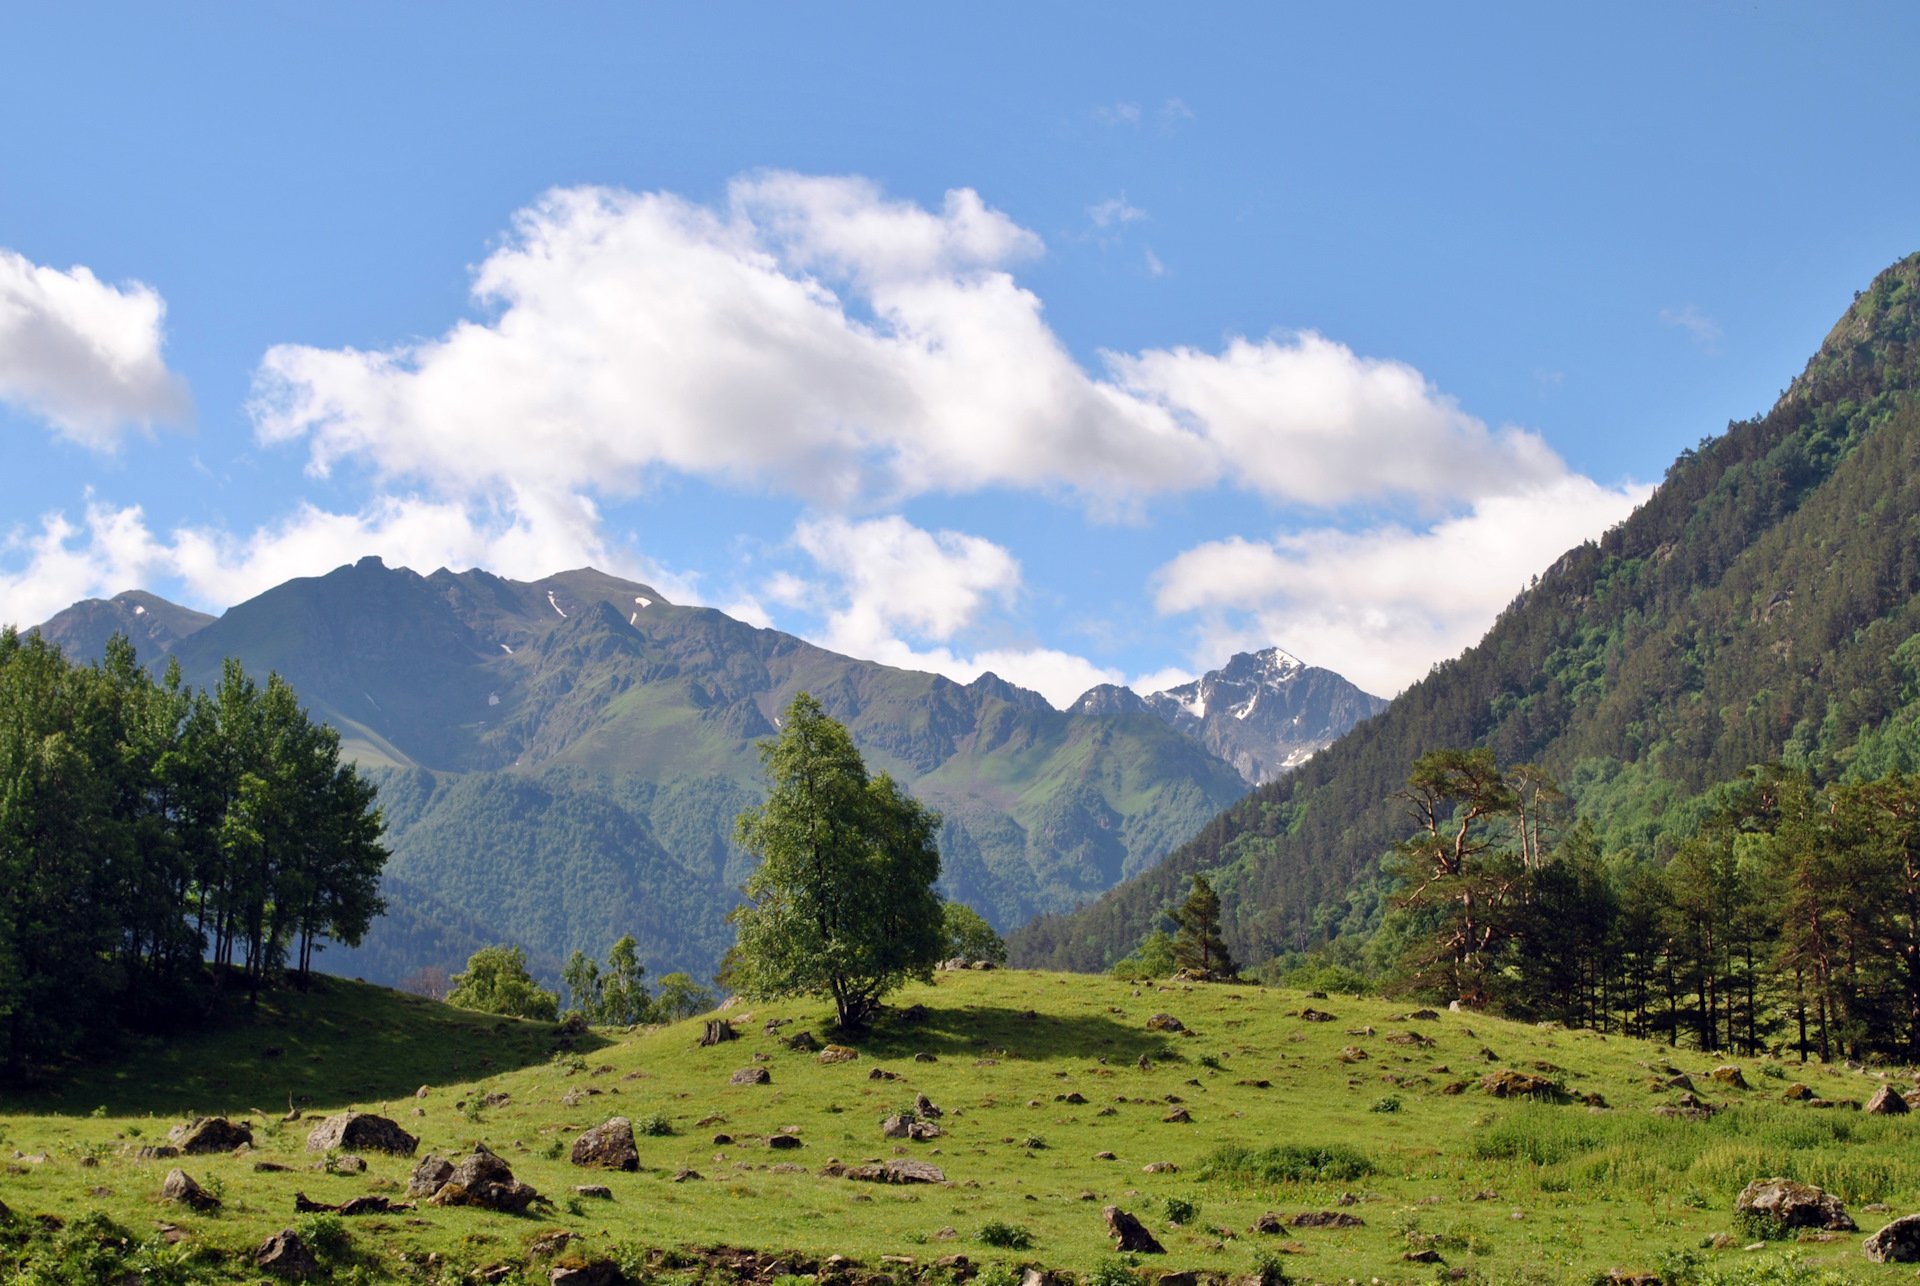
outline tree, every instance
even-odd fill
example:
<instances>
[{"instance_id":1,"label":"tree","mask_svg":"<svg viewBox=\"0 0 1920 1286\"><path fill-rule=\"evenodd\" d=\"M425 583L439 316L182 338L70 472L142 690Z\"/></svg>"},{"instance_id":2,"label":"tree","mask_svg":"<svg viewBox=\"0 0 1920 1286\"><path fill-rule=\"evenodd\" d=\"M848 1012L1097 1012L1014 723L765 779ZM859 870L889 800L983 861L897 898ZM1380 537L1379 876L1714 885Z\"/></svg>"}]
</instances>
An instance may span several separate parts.
<instances>
[{"instance_id":1,"label":"tree","mask_svg":"<svg viewBox=\"0 0 1920 1286\"><path fill-rule=\"evenodd\" d=\"M479 1012L551 1021L558 1015L558 994L539 987L528 971L524 948L500 945L481 948L470 956L465 971L453 976L446 1003Z\"/></svg>"},{"instance_id":2,"label":"tree","mask_svg":"<svg viewBox=\"0 0 1920 1286\"><path fill-rule=\"evenodd\" d=\"M651 1015L652 1003L643 980L646 971L637 958L637 943L631 935L624 935L610 948L606 969L600 979L600 999L598 1021L609 1025L630 1026L647 1021Z\"/></svg>"},{"instance_id":3,"label":"tree","mask_svg":"<svg viewBox=\"0 0 1920 1286\"><path fill-rule=\"evenodd\" d=\"M714 994L683 971L673 971L660 978L659 993L653 1004L653 1013L658 1021L673 1022L708 1011L714 1006Z\"/></svg>"},{"instance_id":4,"label":"tree","mask_svg":"<svg viewBox=\"0 0 1920 1286\"><path fill-rule=\"evenodd\" d=\"M1007 959L1007 949L1004 941L975 909L963 903L947 902L943 909L944 957L974 960L987 960L1003 966Z\"/></svg>"},{"instance_id":5,"label":"tree","mask_svg":"<svg viewBox=\"0 0 1920 1286\"><path fill-rule=\"evenodd\" d=\"M819 702L803 691L785 709L779 736L760 745L771 791L765 805L739 814L736 833L742 847L762 860L743 888L747 901L730 916L738 928L738 954L733 976L742 994L758 999L795 995L830 995L843 1030L863 1027L884 995L911 978L929 979L944 944L944 919L935 885L940 865L935 839L940 819L885 774L871 778L845 727L826 715Z\"/></svg>"},{"instance_id":6,"label":"tree","mask_svg":"<svg viewBox=\"0 0 1920 1286\"><path fill-rule=\"evenodd\" d=\"M576 948L564 965L561 976L568 995L567 1014L578 1014L590 1023L600 1021L603 990L598 963Z\"/></svg>"},{"instance_id":7,"label":"tree","mask_svg":"<svg viewBox=\"0 0 1920 1286\"><path fill-rule=\"evenodd\" d=\"M1238 972L1221 932L1221 903L1217 894L1203 875L1195 873L1187 900L1171 914L1180 929L1173 939L1173 953L1176 966L1204 978L1233 978Z\"/></svg>"}]
</instances>

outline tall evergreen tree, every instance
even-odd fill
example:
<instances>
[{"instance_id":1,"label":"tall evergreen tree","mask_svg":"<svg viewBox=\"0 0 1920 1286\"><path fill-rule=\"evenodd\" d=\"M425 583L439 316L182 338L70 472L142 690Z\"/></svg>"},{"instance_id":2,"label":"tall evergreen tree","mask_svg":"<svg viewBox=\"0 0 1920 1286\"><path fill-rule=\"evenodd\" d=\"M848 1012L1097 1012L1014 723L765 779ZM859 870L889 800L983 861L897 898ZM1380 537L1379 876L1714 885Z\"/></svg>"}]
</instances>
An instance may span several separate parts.
<instances>
[{"instance_id":1,"label":"tall evergreen tree","mask_svg":"<svg viewBox=\"0 0 1920 1286\"><path fill-rule=\"evenodd\" d=\"M1199 977L1229 979L1237 976L1238 970L1222 934L1221 900L1204 876L1196 873L1193 877L1189 895L1183 904L1171 914L1179 929L1172 941L1175 967L1187 970Z\"/></svg>"}]
</instances>

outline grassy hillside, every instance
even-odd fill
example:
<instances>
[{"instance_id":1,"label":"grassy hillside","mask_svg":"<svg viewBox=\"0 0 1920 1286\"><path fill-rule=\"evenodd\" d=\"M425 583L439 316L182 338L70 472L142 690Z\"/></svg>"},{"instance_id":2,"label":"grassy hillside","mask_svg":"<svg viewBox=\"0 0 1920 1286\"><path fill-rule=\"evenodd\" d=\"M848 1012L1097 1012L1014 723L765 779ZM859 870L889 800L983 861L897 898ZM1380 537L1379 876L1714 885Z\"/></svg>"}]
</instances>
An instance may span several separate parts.
<instances>
[{"instance_id":1,"label":"grassy hillside","mask_svg":"<svg viewBox=\"0 0 1920 1286\"><path fill-rule=\"evenodd\" d=\"M1441 747L1489 746L1502 764L1539 763L1567 787L1581 815L1593 819L1610 862L1662 861L1673 837L1690 833L1703 791L1778 757L1806 767L1817 781L1920 767L1920 525L1920 254L1889 268L1855 302L1774 409L1682 454L1652 497L1621 526L1569 552L1502 614L1479 644L1443 665L1295 773L1240 800L1159 866L1073 914L1032 923L1010 943L1019 963L1099 969L1132 948L1199 870L1211 872L1228 911L1230 943L1252 962L1370 928L1380 907L1378 861L1409 825L1398 794L1419 755Z\"/></svg>"},{"instance_id":2,"label":"grassy hillside","mask_svg":"<svg viewBox=\"0 0 1920 1286\"><path fill-rule=\"evenodd\" d=\"M577 1235L561 1256L622 1261L648 1280L685 1286L710 1273L713 1247L789 1253L784 1270L808 1275L832 1253L894 1279L951 1280L935 1261L958 1252L984 1268L1033 1264L1084 1274L1117 1265L1099 1211L1112 1203L1136 1214L1167 1248L1143 1266L1302 1281L1594 1281L1613 1269L1666 1272L1668 1281L1795 1281L1811 1265L1850 1281L1909 1280L1912 1268L1866 1264L1858 1236L1753 1250L1731 1213L1736 1192L1752 1177L1789 1174L1838 1192L1867 1231L1920 1206L1920 1156L1912 1122L1782 1101L1796 1080L1827 1100L1865 1100L1885 1074L1744 1060L1745 1090L1716 1085L1701 1058L1635 1042L1459 1014L1411 1017L1389 1002L1236 986L1133 986L1102 977L965 971L898 996L923 1016L897 1016L837 1065L786 1048L784 1039L827 1018L821 1006L785 1003L730 1012L739 1041L698 1049L699 1022L562 1042L550 1026L487 1018L341 981L277 998L264 1026L228 1026L79 1072L55 1093L0 1104L0 1130L13 1159L0 1176L0 1264L27 1281L106 1280L143 1267L152 1281L258 1281L249 1253L271 1232L294 1224L295 1192L332 1204L372 1192L400 1199L414 1161L369 1153L360 1174L303 1147L315 1117L348 1104L389 1113L441 1156L485 1142L554 1203L523 1217L437 1207L301 1225L331 1243L334 1280L454 1282L492 1266L509 1282L547 1282L553 1259L532 1248L558 1229ZM137 1150L195 1112L249 1119L256 1143L246 1154L139 1160ZM641 1135L635 1173L583 1171L565 1158L576 1135L616 1114L665 1132ZM855 1182L829 1170L902 1154L942 1167L947 1183L903 1186ZM920 1092L944 1109L939 1139L894 1143L878 1126ZM162 1176L175 1164L222 1196L220 1211L200 1216L156 1201ZM1551 1103L1489 1097L1480 1079L1506 1069L1544 1076L1567 1092ZM1679 1101L1672 1075L1684 1072L1720 1112L1700 1122L1654 1115ZM1264 1214L1347 1213L1358 1226L1251 1231ZM85 1255L92 1277L28 1270ZM1026 1250L983 1243L993 1225L1031 1239ZM757 1064L771 1084L731 1085L730 1072ZM1148 1031L1156 1012L1178 1017L1187 1033ZM803 1146L774 1152L765 1139L790 1129ZM611 1201L574 1197L583 1183L607 1184ZM291 1092L307 1119L281 1122ZM1429 1249L1441 1265L1403 1258Z\"/></svg>"}]
</instances>

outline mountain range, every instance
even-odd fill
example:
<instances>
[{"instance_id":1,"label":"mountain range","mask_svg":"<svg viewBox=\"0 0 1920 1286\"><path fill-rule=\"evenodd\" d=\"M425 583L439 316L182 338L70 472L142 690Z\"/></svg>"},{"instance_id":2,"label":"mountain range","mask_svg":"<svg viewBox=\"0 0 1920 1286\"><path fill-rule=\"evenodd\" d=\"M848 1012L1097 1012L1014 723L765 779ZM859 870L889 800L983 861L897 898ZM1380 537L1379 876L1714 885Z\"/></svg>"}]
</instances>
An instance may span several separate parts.
<instances>
[{"instance_id":1,"label":"mountain range","mask_svg":"<svg viewBox=\"0 0 1920 1286\"><path fill-rule=\"evenodd\" d=\"M732 837L734 817L763 797L757 744L776 734L779 712L797 691L809 691L849 728L872 769L890 771L942 814L943 888L1003 928L1077 905L1151 866L1257 782L1270 779L1384 705L1331 672L1312 668L1277 650L1237 656L1224 668L1167 694L1096 688L1065 711L989 673L968 684L853 659L710 609L674 604L653 588L585 568L523 583L478 570L423 575L369 558L321 576L291 580L212 618L138 590L74 605L37 628L75 658L98 656L113 633L127 633L149 665L175 660L189 684L210 685L230 655L258 676L278 671L378 785L392 853L384 885L390 909L359 950L334 949L321 966L392 982L421 967L456 968L477 945L519 942L548 973L575 947L596 955L631 931L651 967L709 974L732 937L724 919L749 868Z\"/></svg>"},{"instance_id":2,"label":"mountain range","mask_svg":"<svg viewBox=\"0 0 1920 1286\"><path fill-rule=\"evenodd\" d=\"M1366 936L1378 923L1390 888L1379 862L1410 826L1401 792L1416 758L1431 749L1486 746L1502 764L1536 763L1560 782L1613 868L1660 864L1711 808L1712 793L1758 764L1781 760L1821 782L1920 772L1920 254L1883 271L1854 301L1773 408L1683 451L1652 496L1622 525L1568 552L1502 613L1482 642L1434 671L1296 771L1258 786L1158 865L1069 914L1038 917L1011 940L1016 963L1098 969L1132 949L1180 898L1192 873L1207 872L1222 899L1229 943L1242 960L1257 961Z\"/></svg>"}]
</instances>

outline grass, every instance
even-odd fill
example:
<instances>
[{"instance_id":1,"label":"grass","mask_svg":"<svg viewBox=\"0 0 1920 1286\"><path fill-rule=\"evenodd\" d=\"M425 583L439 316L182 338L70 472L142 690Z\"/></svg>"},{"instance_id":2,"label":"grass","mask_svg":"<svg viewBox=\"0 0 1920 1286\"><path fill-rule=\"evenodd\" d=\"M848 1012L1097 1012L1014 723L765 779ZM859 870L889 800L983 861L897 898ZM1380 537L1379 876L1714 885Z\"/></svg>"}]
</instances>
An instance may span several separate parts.
<instances>
[{"instance_id":1,"label":"grass","mask_svg":"<svg viewBox=\"0 0 1920 1286\"><path fill-rule=\"evenodd\" d=\"M1703 1086L1716 1059L1620 1039L1455 1014L1407 1023L1390 1000L1315 1000L1336 1022L1301 1022L1304 995L1275 987L1129 985L1105 978L1000 971L947 974L896 999L926 1007L923 1021L895 1018L855 1043L860 1059L827 1066L783 1043L803 1027L825 1036L826 1007L796 1002L733 1009L740 1040L700 1049L701 1020L558 1045L553 1027L476 1016L345 981L269 997L261 1026L222 1022L168 1045L138 1044L110 1063L73 1070L58 1087L0 1105L0 1276L28 1282L107 1281L133 1270L152 1282L258 1281L250 1253L273 1230L295 1225L294 1192L329 1203L372 1192L401 1198L413 1160L369 1154L359 1174L303 1147L314 1116L351 1105L386 1112L443 1156L484 1141L554 1203L525 1218L440 1208L353 1219L307 1216L335 1280L453 1282L492 1264L542 1283L552 1262L529 1249L558 1228L578 1235L567 1254L620 1259L662 1286L692 1286L703 1261L691 1252L646 1268L646 1252L733 1246L880 1265L881 1255L909 1255L919 1267L961 1252L997 1281L1032 1263L1118 1283L1123 1269L1188 1269L1277 1282L1433 1282L1437 1269L1402 1256L1432 1249L1466 1282L1588 1282L1613 1269L1666 1272L1673 1282L1908 1280L1912 1268L1866 1264L1856 1236L1745 1253L1732 1202L1748 1179L1779 1173L1822 1185L1846 1199L1864 1230L1920 1207L1920 1117L1879 1118L1782 1102L1785 1081L1805 1081L1824 1099L1866 1099L1875 1074L1741 1059L1753 1090L1702 1089L1724 1111L1701 1122L1657 1118L1649 1065L1677 1064ZM248 1118L255 1133L252 1153L141 1161L136 1151L194 1112ZM636 1173L584 1172L567 1161L573 1138L614 1114L634 1121L642 1165ZM1485 1071L1546 1065L1572 1092L1603 1094L1607 1108L1493 1099L1477 1089ZM949 1185L881 1186L821 1175L830 1159L851 1166L909 1155L944 1168ZM1119 1261L1099 1214L1110 1203L1141 1218L1169 1253ZM225 1198L221 1211L199 1216L157 1203L160 1178L175 1164ZM921 1092L945 1110L932 1141L886 1140L879 1123ZM1251 1231L1263 1213L1350 1212L1360 1226ZM1197 1035L1169 1037L1143 1028L1154 1011L1172 1012ZM759 1055L770 1085L729 1085ZM772 1152L764 1139L797 1126L802 1148ZM573 1196L587 1182L611 1187L612 1201ZM1436 1043L1424 1048L1389 1039L1414 1028ZM289 1093L308 1119L282 1122ZM160 1222L185 1232L176 1245L158 1235Z\"/></svg>"}]
</instances>

